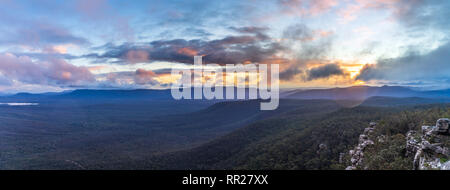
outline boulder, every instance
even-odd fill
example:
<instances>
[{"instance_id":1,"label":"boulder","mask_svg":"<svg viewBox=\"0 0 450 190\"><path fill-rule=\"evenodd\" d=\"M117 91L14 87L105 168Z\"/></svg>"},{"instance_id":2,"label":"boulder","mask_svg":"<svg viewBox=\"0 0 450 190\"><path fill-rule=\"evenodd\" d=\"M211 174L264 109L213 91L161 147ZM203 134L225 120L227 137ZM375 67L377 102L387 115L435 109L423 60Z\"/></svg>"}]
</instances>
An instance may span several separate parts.
<instances>
[{"instance_id":1,"label":"boulder","mask_svg":"<svg viewBox=\"0 0 450 190\"><path fill-rule=\"evenodd\" d=\"M364 142L364 141L368 139L368 136L363 134L361 134L359 138L359 142L360 144Z\"/></svg>"},{"instance_id":2,"label":"boulder","mask_svg":"<svg viewBox=\"0 0 450 190\"><path fill-rule=\"evenodd\" d=\"M322 154L321 153L326 151L327 149L327 145L323 143L321 143L320 145L319 143L318 149L316 153L318 154Z\"/></svg>"},{"instance_id":3,"label":"boulder","mask_svg":"<svg viewBox=\"0 0 450 190\"><path fill-rule=\"evenodd\" d=\"M442 119L438 119L436 123L437 131L442 134L450 134L449 131L449 126L450 120L447 118L440 118Z\"/></svg>"},{"instance_id":4,"label":"boulder","mask_svg":"<svg viewBox=\"0 0 450 190\"><path fill-rule=\"evenodd\" d=\"M435 126L423 126L421 127L422 133L422 134L426 134L428 131L433 130L431 129ZM414 133L416 132L414 131L413 131Z\"/></svg>"},{"instance_id":5,"label":"boulder","mask_svg":"<svg viewBox=\"0 0 450 190\"><path fill-rule=\"evenodd\" d=\"M373 132L374 128L365 128L364 132L363 133L368 135L369 134Z\"/></svg>"}]
</instances>

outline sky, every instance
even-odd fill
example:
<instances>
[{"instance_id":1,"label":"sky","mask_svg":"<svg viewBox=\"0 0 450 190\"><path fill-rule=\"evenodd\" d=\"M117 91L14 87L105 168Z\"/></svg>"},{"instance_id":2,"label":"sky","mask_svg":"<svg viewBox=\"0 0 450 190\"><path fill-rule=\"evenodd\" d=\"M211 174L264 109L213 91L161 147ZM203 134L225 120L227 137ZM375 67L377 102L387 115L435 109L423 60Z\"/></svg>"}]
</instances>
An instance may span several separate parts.
<instances>
[{"instance_id":1,"label":"sky","mask_svg":"<svg viewBox=\"0 0 450 190\"><path fill-rule=\"evenodd\" d=\"M204 64L216 63L220 65L241 63L280 64L280 86L284 88L327 88L360 85L388 85L416 87L426 89L450 88L450 31L450 1L442 0L231 0L224 1L208 0L155 0L149 1L99 0L0 0L0 93L60 91L83 88L101 89L168 88L175 78L170 75L170 68L191 68L195 55L202 55Z\"/></svg>"}]
</instances>

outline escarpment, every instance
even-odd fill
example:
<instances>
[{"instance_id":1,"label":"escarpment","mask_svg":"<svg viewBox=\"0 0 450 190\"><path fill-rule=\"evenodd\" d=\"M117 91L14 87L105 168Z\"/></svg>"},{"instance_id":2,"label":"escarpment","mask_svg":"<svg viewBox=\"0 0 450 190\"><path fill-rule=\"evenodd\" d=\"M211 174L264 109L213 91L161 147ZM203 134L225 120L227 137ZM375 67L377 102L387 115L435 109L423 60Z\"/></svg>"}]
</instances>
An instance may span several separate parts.
<instances>
[{"instance_id":1,"label":"escarpment","mask_svg":"<svg viewBox=\"0 0 450 190\"><path fill-rule=\"evenodd\" d=\"M449 124L450 122L448 118L438 119L435 126L422 126L420 134L416 131L412 130L407 133L406 142L406 152L407 156L414 156L413 169L420 170L438 169L439 170L450 170L450 160L449 162L450 152L448 147L450 139Z\"/></svg>"},{"instance_id":2,"label":"escarpment","mask_svg":"<svg viewBox=\"0 0 450 190\"><path fill-rule=\"evenodd\" d=\"M368 169L399 169L422 170L450 170L450 149L450 128L449 130L450 120L446 118L438 119L435 126L423 126L418 130L409 130L406 134L384 135L374 122L370 124L359 137L359 142L354 148L349 151L346 163L349 163L345 170ZM396 162L400 165L403 164L403 168L388 162ZM416 125L414 129L420 128ZM344 156L340 154L340 159ZM374 132L376 128L378 131ZM370 161L366 158L369 157ZM393 166L393 168L388 167Z\"/></svg>"}]
</instances>

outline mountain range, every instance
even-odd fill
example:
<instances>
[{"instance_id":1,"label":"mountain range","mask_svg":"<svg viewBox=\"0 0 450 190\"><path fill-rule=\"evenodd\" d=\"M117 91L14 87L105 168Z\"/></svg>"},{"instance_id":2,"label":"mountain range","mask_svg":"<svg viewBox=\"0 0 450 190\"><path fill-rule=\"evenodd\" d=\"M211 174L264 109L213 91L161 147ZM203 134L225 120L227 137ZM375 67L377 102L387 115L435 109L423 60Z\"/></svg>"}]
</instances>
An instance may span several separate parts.
<instances>
[{"instance_id":1,"label":"mountain range","mask_svg":"<svg viewBox=\"0 0 450 190\"><path fill-rule=\"evenodd\" d=\"M280 90L280 99L320 99L343 100L364 100L371 97L392 97L403 98L407 97L428 98L450 98L450 89L427 91L418 91L406 87L394 86L383 86L379 87L365 86L352 86L354 87L322 89L310 89ZM88 99L100 101L101 100L112 100L116 99L125 100L140 100L144 99L149 100L171 100L172 98L170 89L160 90L143 89L127 90L108 90L86 89L78 89L80 90L67 91L56 93L43 93L39 94L23 93L19 93L12 95L0 97L0 100L7 101L30 101L70 99ZM248 94L248 88L246 89L246 94ZM191 90L192 94L195 90ZM248 100L248 95L246 97Z\"/></svg>"},{"instance_id":2,"label":"mountain range","mask_svg":"<svg viewBox=\"0 0 450 190\"><path fill-rule=\"evenodd\" d=\"M334 100L343 99L363 100L372 97L377 96L392 97L410 97L433 98L446 98L450 97L450 89L441 90L425 91L419 91L411 89L406 87L396 86L383 86L379 87L365 86L354 86L352 87L341 88L321 89L301 90L295 89L297 90L284 91L280 96L281 98L294 99L336 99Z\"/></svg>"}]
</instances>

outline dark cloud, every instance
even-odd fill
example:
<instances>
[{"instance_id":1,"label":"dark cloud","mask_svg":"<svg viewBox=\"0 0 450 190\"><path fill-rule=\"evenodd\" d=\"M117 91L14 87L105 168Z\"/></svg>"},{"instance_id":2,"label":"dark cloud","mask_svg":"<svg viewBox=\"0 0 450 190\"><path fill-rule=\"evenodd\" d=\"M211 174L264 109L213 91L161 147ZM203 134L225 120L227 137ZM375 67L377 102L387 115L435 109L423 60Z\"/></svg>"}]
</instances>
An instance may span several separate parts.
<instances>
[{"instance_id":1,"label":"dark cloud","mask_svg":"<svg viewBox=\"0 0 450 190\"><path fill-rule=\"evenodd\" d=\"M366 81L375 80L405 81L411 81L418 80L427 81L449 79L450 68L447 61L450 60L450 43L448 43L427 54L422 54L411 52L401 57L393 59L385 59L379 60L377 64L373 65L366 65L357 77L357 79Z\"/></svg>"},{"instance_id":2,"label":"dark cloud","mask_svg":"<svg viewBox=\"0 0 450 190\"><path fill-rule=\"evenodd\" d=\"M289 68L280 73L279 76L280 79L286 81L292 80L295 76L303 72L302 71L302 70L297 67L289 67Z\"/></svg>"},{"instance_id":3,"label":"dark cloud","mask_svg":"<svg viewBox=\"0 0 450 190\"><path fill-rule=\"evenodd\" d=\"M266 32L269 28L265 27L249 26L245 27L230 27L230 29L234 30L241 33L251 33L256 34L261 33L261 34Z\"/></svg>"},{"instance_id":4,"label":"dark cloud","mask_svg":"<svg viewBox=\"0 0 450 190\"><path fill-rule=\"evenodd\" d=\"M278 52L284 49L282 45L276 42L273 42L270 38L259 31L256 30L247 35L243 34L244 35L229 36L221 39L213 40L189 40L181 39L152 41L144 44L137 44L127 43L117 46L110 44L108 44L103 47L107 51L103 54L94 54L86 55L85 57L104 59L111 59L116 58L122 60L122 62L130 63L128 54L129 55L131 51L145 53L148 55L148 61L140 60L141 62L162 61L185 63L192 64L194 55L203 55L203 63L231 64L242 63L247 61L254 62L260 62L274 56ZM249 30L248 29L238 29L241 30Z\"/></svg>"},{"instance_id":5,"label":"dark cloud","mask_svg":"<svg viewBox=\"0 0 450 190\"><path fill-rule=\"evenodd\" d=\"M263 39L266 40L271 38L265 34L269 29L270 28L264 27L248 26L246 27L230 27L230 29L240 33L254 34L255 35L260 39Z\"/></svg>"},{"instance_id":6,"label":"dark cloud","mask_svg":"<svg viewBox=\"0 0 450 190\"><path fill-rule=\"evenodd\" d=\"M322 66L314 68L313 68L307 71L307 76L306 80L312 80L324 78L328 78L332 76L342 75L346 75L345 74L344 70L339 67L339 65L335 64L327 64Z\"/></svg>"}]
</instances>

